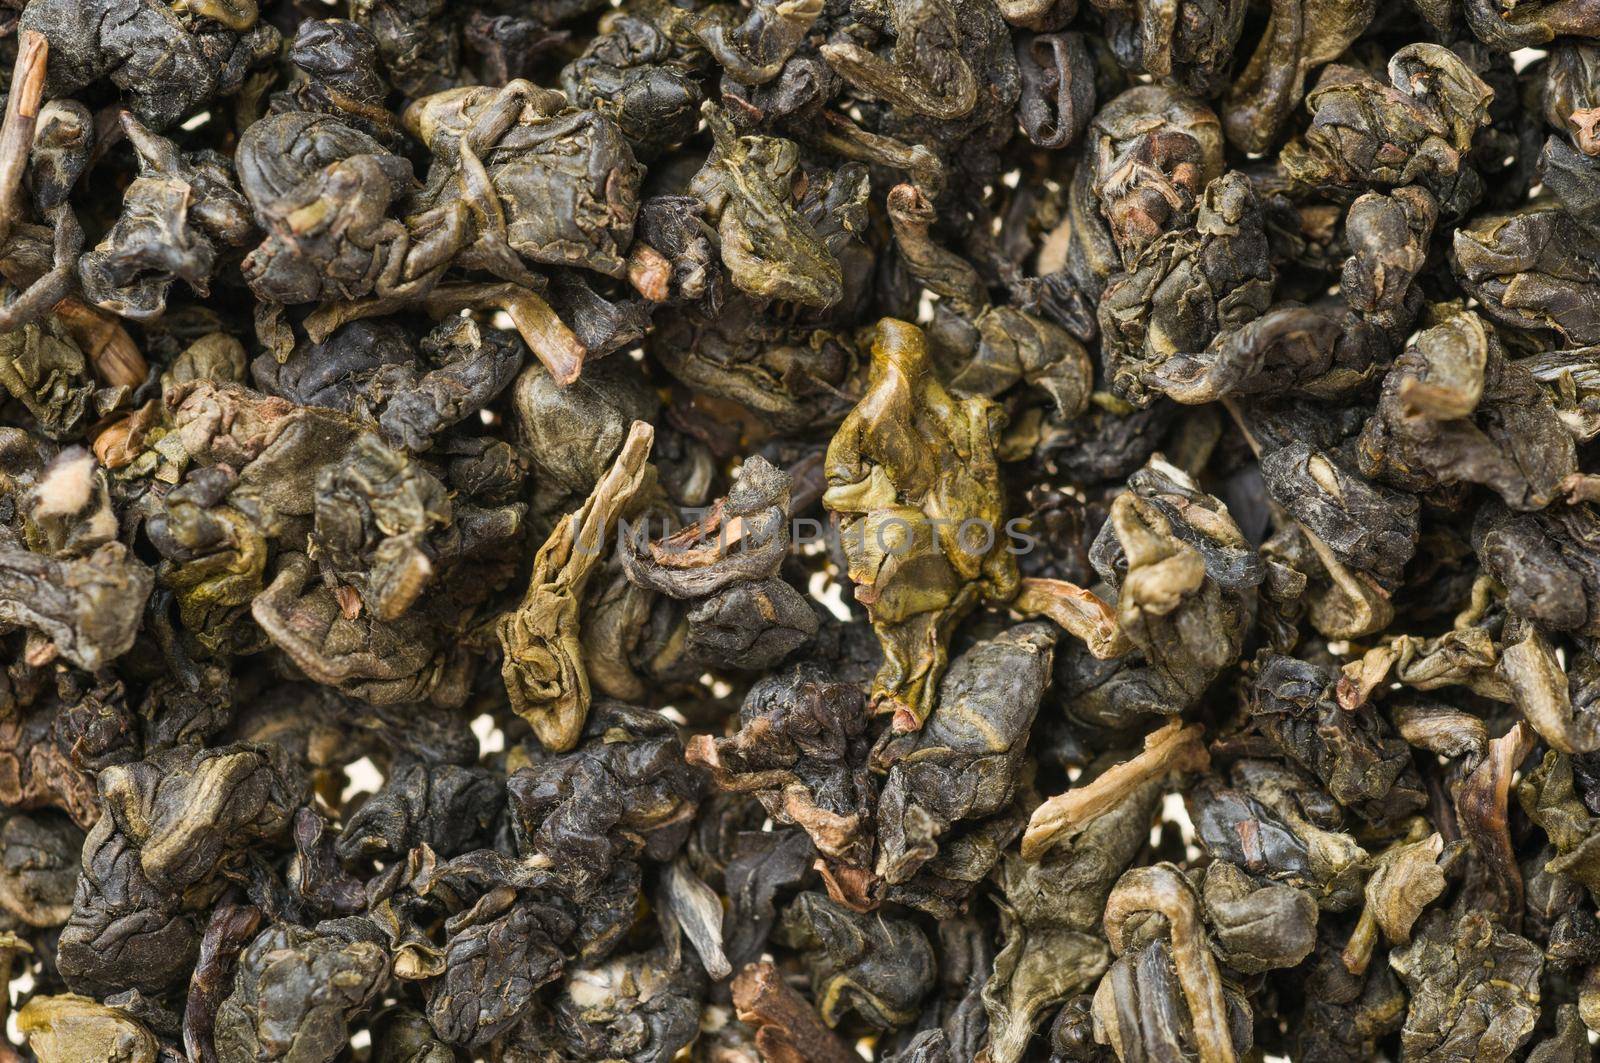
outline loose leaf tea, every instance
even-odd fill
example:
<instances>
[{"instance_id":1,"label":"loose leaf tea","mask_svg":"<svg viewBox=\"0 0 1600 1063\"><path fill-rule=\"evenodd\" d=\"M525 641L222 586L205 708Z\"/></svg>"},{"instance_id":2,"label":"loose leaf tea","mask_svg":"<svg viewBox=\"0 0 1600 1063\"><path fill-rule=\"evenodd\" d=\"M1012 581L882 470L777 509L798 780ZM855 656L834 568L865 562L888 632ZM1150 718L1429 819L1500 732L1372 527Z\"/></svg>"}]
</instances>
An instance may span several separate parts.
<instances>
[{"instance_id":1,"label":"loose leaf tea","mask_svg":"<svg viewBox=\"0 0 1600 1063\"><path fill-rule=\"evenodd\" d=\"M1600 14L1593 0L611 0L7 0L0 21L0 527L0 1063L1157 1063L1581 1063L1600 1045Z\"/></svg>"}]
</instances>

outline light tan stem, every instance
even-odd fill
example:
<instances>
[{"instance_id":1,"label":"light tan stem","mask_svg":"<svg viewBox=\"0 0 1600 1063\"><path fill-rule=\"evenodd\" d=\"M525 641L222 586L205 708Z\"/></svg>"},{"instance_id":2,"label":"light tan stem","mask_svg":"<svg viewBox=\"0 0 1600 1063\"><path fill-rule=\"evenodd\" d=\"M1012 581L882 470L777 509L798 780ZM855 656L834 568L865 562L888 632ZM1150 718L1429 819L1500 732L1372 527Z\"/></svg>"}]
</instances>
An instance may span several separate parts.
<instances>
[{"instance_id":1,"label":"light tan stem","mask_svg":"<svg viewBox=\"0 0 1600 1063\"><path fill-rule=\"evenodd\" d=\"M1121 803L1130 792L1145 782L1173 770L1189 771L1202 770L1209 765L1209 755L1201 740L1203 729L1199 724L1184 725L1181 720L1174 720L1145 737L1144 750L1134 757L1111 768L1089 783L1048 799L1033 812L1021 844L1023 859L1037 860L1057 842Z\"/></svg>"},{"instance_id":2,"label":"light tan stem","mask_svg":"<svg viewBox=\"0 0 1600 1063\"><path fill-rule=\"evenodd\" d=\"M1229 1030L1220 974L1200 920L1194 893L1180 871L1169 863L1131 869L1122 876L1108 898L1104 919L1105 934L1114 951L1122 956L1129 944L1126 932L1130 918L1148 912L1161 915L1168 923L1173 961L1190 1013L1195 1044L1201 1063L1235 1063L1236 1055Z\"/></svg>"},{"instance_id":3,"label":"light tan stem","mask_svg":"<svg viewBox=\"0 0 1600 1063\"><path fill-rule=\"evenodd\" d=\"M1030 577L1021 579L1018 593L1009 605L1026 616L1044 616L1083 642L1096 659L1107 659L1122 656L1131 650L1131 644L1120 626L1114 609L1090 591L1067 581L1045 578Z\"/></svg>"}]
</instances>

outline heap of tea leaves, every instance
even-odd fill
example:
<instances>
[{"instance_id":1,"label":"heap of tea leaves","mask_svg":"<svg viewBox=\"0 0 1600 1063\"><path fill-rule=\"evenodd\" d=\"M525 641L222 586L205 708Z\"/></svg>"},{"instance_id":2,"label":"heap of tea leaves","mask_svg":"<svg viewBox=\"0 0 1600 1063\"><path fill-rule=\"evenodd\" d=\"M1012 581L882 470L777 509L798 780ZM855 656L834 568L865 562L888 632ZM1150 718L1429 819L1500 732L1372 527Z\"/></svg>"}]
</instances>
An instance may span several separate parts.
<instances>
[{"instance_id":1,"label":"heap of tea leaves","mask_svg":"<svg viewBox=\"0 0 1600 1063\"><path fill-rule=\"evenodd\" d=\"M1256 1063L1587 1063L1600 1017L1600 7L1590 0L505 0L0 0L0 68L12 69L0 129L0 985L0 1063Z\"/></svg>"}]
</instances>

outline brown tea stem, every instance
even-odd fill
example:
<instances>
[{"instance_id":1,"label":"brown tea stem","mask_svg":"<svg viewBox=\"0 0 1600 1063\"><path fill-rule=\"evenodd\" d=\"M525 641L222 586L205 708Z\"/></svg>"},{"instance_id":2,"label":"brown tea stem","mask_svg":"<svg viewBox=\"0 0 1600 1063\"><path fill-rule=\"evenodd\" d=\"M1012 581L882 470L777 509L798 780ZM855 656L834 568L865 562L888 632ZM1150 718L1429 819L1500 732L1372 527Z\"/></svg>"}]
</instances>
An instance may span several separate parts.
<instances>
[{"instance_id":1,"label":"brown tea stem","mask_svg":"<svg viewBox=\"0 0 1600 1063\"><path fill-rule=\"evenodd\" d=\"M148 364L130 335L115 317L74 298L67 298L58 303L54 311L91 362L97 375L105 383L112 386L138 387L148 375Z\"/></svg>"},{"instance_id":2,"label":"brown tea stem","mask_svg":"<svg viewBox=\"0 0 1600 1063\"><path fill-rule=\"evenodd\" d=\"M807 1001L785 983L776 967L770 962L748 964L732 981L732 996L738 1019L756 1028L756 1045L765 1063L853 1063L857 1058L834 1032L828 1028Z\"/></svg>"},{"instance_id":3,"label":"brown tea stem","mask_svg":"<svg viewBox=\"0 0 1600 1063\"><path fill-rule=\"evenodd\" d=\"M0 126L0 243L6 239L19 215L19 192L31 149L44 88L49 47L47 38L37 31L27 30L22 35L10 85L10 93L4 118Z\"/></svg>"}]
</instances>

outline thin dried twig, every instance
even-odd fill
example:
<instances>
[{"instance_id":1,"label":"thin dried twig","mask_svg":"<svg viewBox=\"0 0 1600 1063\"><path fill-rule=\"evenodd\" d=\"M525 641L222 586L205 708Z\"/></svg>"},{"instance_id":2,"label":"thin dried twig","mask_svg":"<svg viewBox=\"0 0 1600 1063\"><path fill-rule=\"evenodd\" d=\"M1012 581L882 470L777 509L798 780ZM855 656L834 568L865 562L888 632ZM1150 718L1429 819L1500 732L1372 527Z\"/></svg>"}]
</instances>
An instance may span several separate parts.
<instances>
[{"instance_id":1,"label":"thin dried twig","mask_svg":"<svg viewBox=\"0 0 1600 1063\"><path fill-rule=\"evenodd\" d=\"M1200 739L1204 729L1198 724L1184 725L1181 720L1174 720L1145 737L1144 750L1134 757L1109 769L1089 783L1048 799L1033 812L1021 845L1023 859L1036 860L1060 840L1121 803L1134 788L1150 779L1174 770L1201 770L1209 766L1209 755Z\"/></svg>"},{"instance_id":2,"label":"thin dried twig","mask_svg":"<svg viewBox=\"0 0 1600 1063\"><path fill-rule=\"evenodd\" d=\"M419 308L437 319L465 309L479 310L490 307L504 311L525 343L547 368L558 385L566 387L579 378L588 349L540 294L519 284L501 283L461 283L442 285L421 296L401 298L376 296L322 305L308 316L303 325L311 341L321 343L338 328L353 321L389 314L408 308Z\"/></svg>"},{"instance_id":3,"label":"thin dried twig","mask_svg":"<svg viewBox=\"0 0 1600 1063\"><path fill-rule=\"evenodd\" d=\"M22 35L10 85L10 93L4 118L0 126L0 244L8 236L19 215L19 192L31 149L43 95L49 46L47 38L37 31L27 30Z\"/></svg>"},{"instance_id":4,"label":"thin dried twig","mask_svg":"<svg viewBox=\"0 0 1600 1063\"><path fill-rule=\"evenodd\" d=\"M1118 621L1115 609L1090 591L1067 581L1044 578L1028 577L1021 580L1018 593L1009 605L1022 614L1044 616L1084 643L1094 658L1103 660L1123 656L1133 647Z\"/></svg>"}]
</instances>

